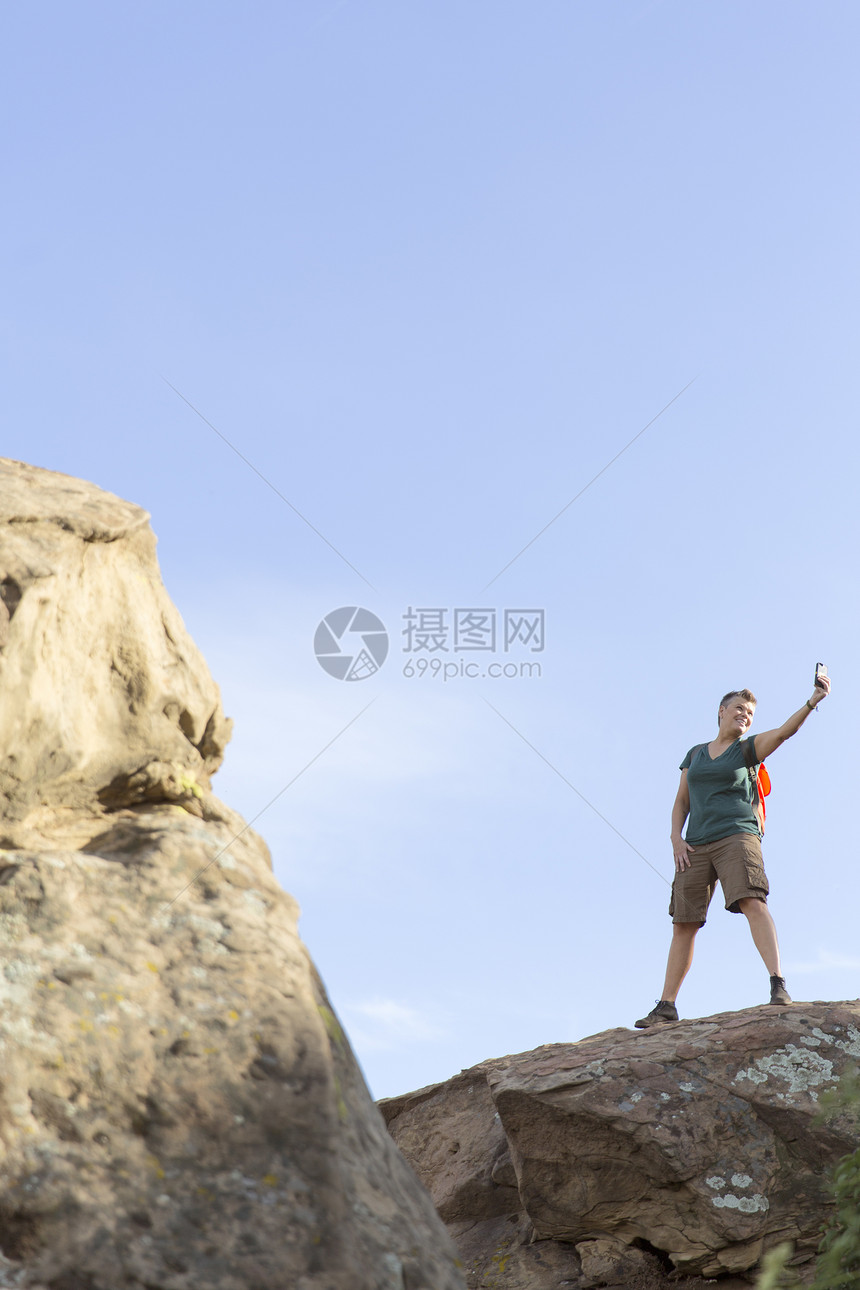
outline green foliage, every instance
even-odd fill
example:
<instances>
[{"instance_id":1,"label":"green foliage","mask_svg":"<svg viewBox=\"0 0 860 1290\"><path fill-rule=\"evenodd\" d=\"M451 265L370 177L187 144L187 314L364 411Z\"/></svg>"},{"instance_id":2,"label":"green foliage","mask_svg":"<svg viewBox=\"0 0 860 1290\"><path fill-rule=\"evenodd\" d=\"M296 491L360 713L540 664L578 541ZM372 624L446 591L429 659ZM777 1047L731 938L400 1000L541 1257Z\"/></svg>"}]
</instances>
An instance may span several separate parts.
<instances>
[{"instance_id":1,"label":"green foliage","mask_svg":"<svg viewBox=\"0 0 860 1290\"><path fill-rule=\"evenodd\" d=\"M840 1159L832 1173L831 1187L836 1206L825 1226L820 1245L814 1280L808 1285L808 1290L860 1290L860 1148ZM839 1117L860 1127L860 1079L856 1071L843 1076L837 1087L822 1095L822 1112L818 1121ZM787 1266L792 1252L790 1243L784 1243L766 1253L755 1290L780 1290L785 1287L800 1287L802 1283Z\"/></svg>"},{"instance_id":2,"label":"green foliage","mask_svg":"<svg viewBox=\"0 0 860 1290\"><path fill-rule=\"evenodd\" d=\"M825 1229L820 1246L814 1285L816 1290L852 1290L860 1285L860 1148L840 1159L833 1172L832 1186L836 1207ZM832 1118L837 1115L849 1118L856 1124L860 1118L860 1078L855 1070L843 1076L837 1087L822 1097L823 1118Z\"/></svg>"},{"instance_id":3,"label":"green foliage","mask_svg":"<svg viewBox=\"0 0 860 1290\"><path fill-rule=\"evenodd\" d=\"M817 1290L831 1287L835 1290L847 1290L860 1284L860 1148L841 1160L833 1173L833 1188L836 1200L836 1209L825 1231L820 1247L815 1284Z\"/></svg>"},{"instance_id":4,"label":"green foliage","mask_svg":"<svg viewBox=\"0 0 860 1290\"><path fill-rule=\"evenodd\" d=\"M774 1290L792 1283L786 1276L785 1271L787 1263L794 1251L791 1242L784 1242L769 1250L763 1257L761 1270L756 1282L756 1290Z\"/></svg>"}]
</instances>

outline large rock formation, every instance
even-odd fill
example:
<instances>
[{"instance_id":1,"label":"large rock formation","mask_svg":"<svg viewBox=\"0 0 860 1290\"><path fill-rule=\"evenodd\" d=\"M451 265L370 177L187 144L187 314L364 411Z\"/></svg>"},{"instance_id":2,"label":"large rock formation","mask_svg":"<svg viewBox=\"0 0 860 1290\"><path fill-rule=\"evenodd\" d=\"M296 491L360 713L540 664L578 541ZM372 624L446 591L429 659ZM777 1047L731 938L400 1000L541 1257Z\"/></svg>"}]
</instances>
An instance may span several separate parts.
<instances>
[{"instance_id":1,"label":"large rock formation","mask_svg":"<svg viewBox=\"0 0 860 1290\"><path fill-rule=\"evenodd\" d=\"M81 481L0 460L0 1171L0 1285L71 1290L453 1290L463 1285L453 1248L426 1194L391 1143L296 929L296 906L274 881L264 842L211 794L209 782L229 733L215 685L161 584L146 513Z\"/></svg>"},{"instance_id":2,"label":"large rock formation","mask_svg":"<svg viewBox=\"0 0 860 1290\"><path fill-rule=\"evenodd\" d=\"M94 817L144 802L176 802L200 816L211 773L219 767L231 728L221 710L218 690L162 584L147 513L82 481L0 459L0 843L12 848L88 836Z\"/></svg>"},{"instance_id":3,"label":"large rock formation","mask_svg":"<svg viewBox=\"0 0 860 1290\"><path fill-rule=\"evenodd\" d=\"M860 1141L856 1119L846 1112L822 1124L818 1097L860 1059L860 1001L754 1008L640 1032L616 1029L573 1044L559 1044L474 1067L450 1081L381 1103L391 1134L428 1187L465 1260L468 1285L506 1290L559 1290L562 1286L659 1285L671 1269L706 1277L751 1274L766 1249L785 1240L794 1242L798 1266L813 1257L828 1204L825 1170Z\"/></svg>"}]
</instances>

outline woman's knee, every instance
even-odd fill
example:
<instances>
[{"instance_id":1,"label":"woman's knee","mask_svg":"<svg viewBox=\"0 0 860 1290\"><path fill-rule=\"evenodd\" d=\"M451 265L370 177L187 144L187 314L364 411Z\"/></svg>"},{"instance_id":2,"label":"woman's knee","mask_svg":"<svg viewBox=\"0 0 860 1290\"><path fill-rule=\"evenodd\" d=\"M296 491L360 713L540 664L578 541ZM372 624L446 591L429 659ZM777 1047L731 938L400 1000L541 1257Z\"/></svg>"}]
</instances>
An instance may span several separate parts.
<instances>
[{"instance_id":1,"label":"woman's knee","mask_svg":"<svg viewBox=\"0 0 860 1290\"><path fill-rule=\"evenodd\" d=\"M673 937L677 940L692 940L695 936L700 928L703 924L696 922L689 922L687 923L673 923Z\"/></svg>"}]
</instances>

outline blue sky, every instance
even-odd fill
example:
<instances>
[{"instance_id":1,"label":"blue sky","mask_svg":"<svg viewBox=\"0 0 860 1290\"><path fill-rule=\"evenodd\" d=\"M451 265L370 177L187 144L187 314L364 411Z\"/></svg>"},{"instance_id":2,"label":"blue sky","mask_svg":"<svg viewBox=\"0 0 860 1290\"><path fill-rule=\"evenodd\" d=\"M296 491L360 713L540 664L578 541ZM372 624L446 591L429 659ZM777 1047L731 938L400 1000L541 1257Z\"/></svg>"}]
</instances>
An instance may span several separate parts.
<instances>
[{"instance_id":1,"label":"blue sky","mask_svg":"<svg viewBox=\"0 0 860 1290\"><path fill-rule=\"evenodd\" d=\"M659 994L668 939L669 815L684 752L710 735L723 690L749 684L759 697L756 730L778 724L807 698L817 658L830 664L835 695L774 758L765 854L789 987L797 999L856 997L860 980L853 827L857 612L858 10L848 3L469 3L210 3L7 6L2 17L5 283L0 301L6 455L90 479L151 511L166 583L210 665L237 726L215 790L250 819L290 785L259 819L281 881L302 903L302 929L377 1096L406 1091L488 1058L633 1022ZM539 677L406 677L402 615L414 608L544 609L544 650L482 653L481 662L539 661ZM768 983L743 924L715 904L679 1005L687 1017L763 1002ZM313 657L315 627L330 610L356 604L381 617L392 645L381 671L360 683L334 681Z\"/></svg>"}]
</instances>

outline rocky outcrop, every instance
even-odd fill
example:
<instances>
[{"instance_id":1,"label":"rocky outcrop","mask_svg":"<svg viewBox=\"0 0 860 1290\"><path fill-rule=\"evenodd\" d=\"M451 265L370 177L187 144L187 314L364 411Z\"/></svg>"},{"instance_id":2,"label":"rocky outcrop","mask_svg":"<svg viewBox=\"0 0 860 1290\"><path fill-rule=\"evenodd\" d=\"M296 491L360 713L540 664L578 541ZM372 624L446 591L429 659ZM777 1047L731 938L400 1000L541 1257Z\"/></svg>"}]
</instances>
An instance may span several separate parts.
<instances>
[{"instance_id":1,"label":"rocky outcrop","mask_svg":"<svg viewBox=\"0 0 860 1290\"><path fill-rule=\"evenodd\" d=\"M64 828L69 842L87 837L93 815L141 803L173 801L201 816L210 775L220 766L231 725L223 716L217 687L162 584L147 512L79 480L0 459L0 759L1 845L14 849L57 840Z\"/></svg>"},{"instance_id":2,"label":"rocky outcrop","mask_svg":"<svg viewBox=\"0 0 860 1290\"><path fill-rule=\"evenodd\" d=\"M297 909L274 880L264 842L211 793L209 777L219 764L229 731L214 683L162 587L145 513L87 484L12 462L0 462L0 735L0 1285L60 1290L452 1290L463 1287L454 1249L427 1195L388 1137L296 928Z\"/></svg>"},{"instance_id":3,"label":"rocky outcrop","mask_svg":"<svg viewBox=\"0 0 860 1290\"><path fill-rule=\"evenodd\" d=\"M557 1044L475 1067L447 1082L381 1103L391 1134L427 1186L465 1261L469 1286L516 1290L558 1290L564 1286L658 1284L668 1271L706 1277L752 1273L765 1250L787 1239L794 1243L796 1264L812 1259L828 1204L825 1170L860 1141L856 1119L846 1113L821 1123L819 1097L860 1060L860 1001L754 1008L640 1032L618 1029L572 1044Z\"/></svg>"}]
</instances>

